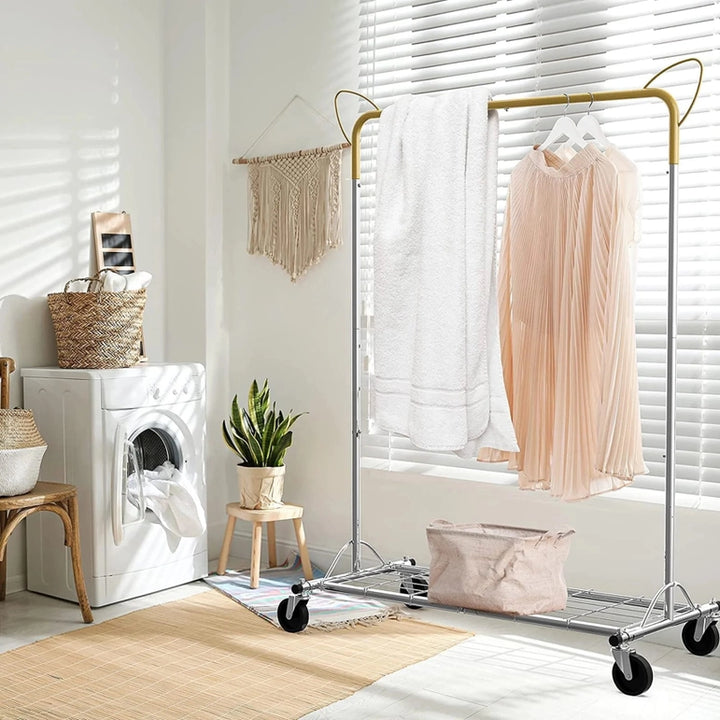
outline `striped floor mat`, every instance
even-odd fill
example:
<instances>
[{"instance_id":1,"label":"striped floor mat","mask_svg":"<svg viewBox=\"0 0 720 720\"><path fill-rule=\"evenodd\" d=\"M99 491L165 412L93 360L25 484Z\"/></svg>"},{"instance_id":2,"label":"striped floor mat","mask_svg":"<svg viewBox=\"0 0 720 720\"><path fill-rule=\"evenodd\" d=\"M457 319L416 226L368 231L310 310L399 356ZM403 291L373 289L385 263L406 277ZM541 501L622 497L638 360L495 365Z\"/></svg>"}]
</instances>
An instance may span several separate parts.
<instances>
[{"instance_id":1,"label":"striped floor mat","mask_svg":"<svg viewBox=\"0 0 720 720\"><path fill-rule=\"evenodd\" d=\"M249 571L227 571L224 576L212 575L205 578L205 582L275 625L279 627L276 615L279 603L290 595L290 586L303 578L299 557L295 556L279 567L261 570L259 585L255 590L250 588ZM309 627L328 630L360 624L372 624L391 617L395 618L404 615L404 604L393 605L376 600L326 591L312 592L308 605L309 615ZM323 571L313 565L314 578L323 577Z\"/></svg>"}]
</instances>

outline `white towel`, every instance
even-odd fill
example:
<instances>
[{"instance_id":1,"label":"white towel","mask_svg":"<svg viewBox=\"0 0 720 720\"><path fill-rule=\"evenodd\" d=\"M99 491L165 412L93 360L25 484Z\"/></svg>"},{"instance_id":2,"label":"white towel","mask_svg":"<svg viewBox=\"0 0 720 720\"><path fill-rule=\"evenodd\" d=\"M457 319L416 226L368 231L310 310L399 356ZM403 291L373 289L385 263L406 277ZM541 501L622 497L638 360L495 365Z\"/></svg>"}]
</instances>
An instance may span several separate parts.
<instances>
[{"instance_id":1,"label":"white towel","mask_svg":"<svg viewBox=\"0 0 720 720\"><path fill-rule=\"evenodd\" d=\"M376 422L381 429L408 436L418 448L454 452L471 458L481 446L517 451L501 369L495 273L495 238L498 114L487 111L488 94L482 87L448 92L433 96L409 96L382 111L378 141L374 265L375 300L374 375L372 390Z\"/></svg>"},{"instance_id":2,"label":"white towel","mask_svg":"<svg viewBox=\"0 0 720 720\"><path fill-rule=\"evenodd\" d=\"M152 277L151 273L144 271L136 271L136 272L125 275L126 284L125 289L129 291L135 291L149 287Z\"/></svg>"},{"instance_id":3,"label":"white towel","mask_svg":"<svg viewBox=\"0 0 720 720\"><path fill-rule=\"evenodd\" d=\"M205 513L198 495L186 476L171 463L167 461L153 471L142 470L142 489L146 508L154 512L161 524L170 532L181 537L199 537L206 531ZM127 498L140 510L140 494L138 486L138 475L132 472L127 479Z\"/></svg>"},{"instance_id":4,"label":"white towel","mask_svg":"<svg viewBox=\"0 0 720 720\"><path fill-rule=\"evenodd\" d=\"M136 271L136 272L125 274L120 274L113 272L104 272L102 288L105 291L115 292L130 291L136 291L148 287L152 279L152 275L146 271Z\"/></svg>"}]
</instances>

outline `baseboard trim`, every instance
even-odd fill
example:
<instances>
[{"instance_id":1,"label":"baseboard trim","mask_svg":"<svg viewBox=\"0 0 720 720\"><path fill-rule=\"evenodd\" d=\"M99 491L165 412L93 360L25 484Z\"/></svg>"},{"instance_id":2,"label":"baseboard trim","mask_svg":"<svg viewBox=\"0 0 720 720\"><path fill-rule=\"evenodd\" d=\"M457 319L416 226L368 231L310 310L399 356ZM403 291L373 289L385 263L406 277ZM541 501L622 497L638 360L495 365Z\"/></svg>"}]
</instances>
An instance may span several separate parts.
<instances>
[{"instance_id":1,"label":"baseboard trim","mask_svg":"<svg viewBox=\"0 0 720 720\"><path fill-rule=\"evenodd\" d=\"M27 579L25 574L20 574L12 576L6 578L6 594L11 594L22 591L27 589Z\"/></svg>"},{"instance_id":2,"label":"baseboard trim","mask_svg":"<svg viewBox=\"0 0 720 720\"><path fill-rule=\"evenodd\" d=\"M252 538L251 532L241 530L235 532L231 541L230 556L238 558L249 558L251 554ZM312 561L326 571L336 556L338 550L334 551L307 543L308 552ZM278 538L276 542L278 559L279 563L288 555L297 551L297 544L292 540L285 540ZM349 549L335 567L338 572L348 572L351 568L351 555ZM262 560L267 561L267 545L263 537ZM213 558L210 566L211 572L216 566L217 558Z\"/></svg>"}]
</instances>

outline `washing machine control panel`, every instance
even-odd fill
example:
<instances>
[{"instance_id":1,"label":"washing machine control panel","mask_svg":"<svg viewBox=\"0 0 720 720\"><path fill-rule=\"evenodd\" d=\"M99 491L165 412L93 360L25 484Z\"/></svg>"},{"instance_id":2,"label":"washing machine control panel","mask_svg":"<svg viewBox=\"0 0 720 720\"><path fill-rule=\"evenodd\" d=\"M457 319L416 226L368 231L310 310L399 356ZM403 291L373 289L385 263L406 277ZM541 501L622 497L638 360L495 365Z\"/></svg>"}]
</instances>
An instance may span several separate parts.
<instances>
[{"instance_id":1,"label":"washing machine control panel","mask_svg":"<svg viewBox=\"0 0 720 720\"><path fill-rule=\"evenodd\" d=\"M204 376L193 372L193 365L179 366L159 366L159 372L146 372L141 376L130 374L126 377L110 377L102 379L103 408L110 409L138 408L189 402L202 398L204 383Z\"/></svg>"}]
</instances>

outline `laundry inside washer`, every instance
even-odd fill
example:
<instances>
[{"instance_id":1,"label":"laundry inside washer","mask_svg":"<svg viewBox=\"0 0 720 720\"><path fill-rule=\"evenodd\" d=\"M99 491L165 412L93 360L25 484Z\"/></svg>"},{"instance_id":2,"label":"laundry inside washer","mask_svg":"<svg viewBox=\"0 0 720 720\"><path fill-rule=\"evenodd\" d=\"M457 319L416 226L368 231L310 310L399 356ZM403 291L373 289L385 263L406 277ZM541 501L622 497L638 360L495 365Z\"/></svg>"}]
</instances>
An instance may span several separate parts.
<instances>
[{"instance_id":1,"label":"laundry inside washer","mask_svg":"<svg viewBox=\"0 0 720 720\"><path fill-rule=\"evenodd\" d=\"M206 528L204 513L200 499L183 472L176 468L171 462L167 461L153 470L141 469L128 475L126 487L126 499L138 512L143 519L147 518L146 512L152 513L167 531L179 537L196 537L202 535Z\"/></svg>"},{"instance_id":2,"label":"laundry inside washer","mask_svg":"<svg viewBox=\"0 0 720 720\"><path fill-rule=\"evenodd\" d=\"M169 434L161 428L155 427L146 427L138 430L127 439L124 452L122 493L123 499L122 508L123 524L146 519L146 512L153 513L152 509L147 507L143 498L143 482L138 488L128 491L128 478L142 476L145 471L154 471L168 461L176 468L182 467L182 453L181 449ZM152 521L153 517L147 518Z\"/></svg>"}]
</instances>

